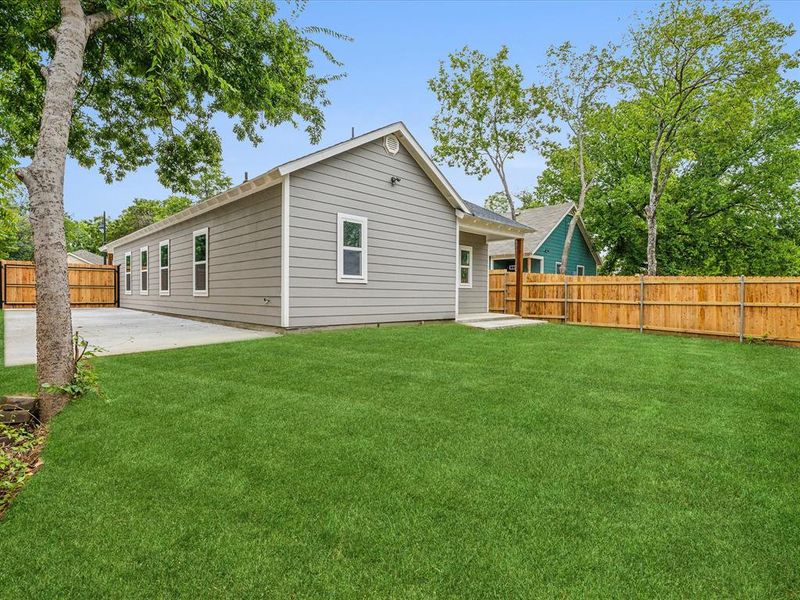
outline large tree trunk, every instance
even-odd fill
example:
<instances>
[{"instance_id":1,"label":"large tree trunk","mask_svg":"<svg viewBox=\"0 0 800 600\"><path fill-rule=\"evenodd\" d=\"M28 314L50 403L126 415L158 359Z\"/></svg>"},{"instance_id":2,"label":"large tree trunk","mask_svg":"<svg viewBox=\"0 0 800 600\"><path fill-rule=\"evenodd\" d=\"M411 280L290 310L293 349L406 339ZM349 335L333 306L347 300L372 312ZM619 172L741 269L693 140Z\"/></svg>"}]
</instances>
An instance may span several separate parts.
<instances>
[{"instance_id":1,"label":"large tree trunk","mask_svg":"<svg viewBox=\"0 0 800 600\"><path fill-rule=\"evenodd\" d=\"M584 208L587 194L594 180L587 183L584 158L584 149L582 136L578 135L579 156L578 160L580 173L581 187L578 203L572 219L569 225L562 252L560 273L567 275L568 270L568 263L571 246L578 220L581 216Z\"/></svg>"},{"instance_id":2,"label":"large tree trunk","mask_svg":"<svg viewBox=\"0 0 800 600\"><path fill-rule=\"evenodd\" d=\"M63 191L66 156L74 99L82 72L84 51L91 29L78 0L61 0L61 21L55 33L56 50L50 66L42 71L47 80L39 136L32 164L17 173L29 192L34 246L37 312L36 319L37 375L40 390L40 411L42 420L47 421L66 404L67 396L41 387L45 384L62 386L70 382L74 373L74 364L64 220Z\"/></svg>"},{"instance_id":3,"label":"large tree trunk","mask_svg":"<svg viewBox=\"0 0 800 600\"><path fill-rule=\"evenodd\" d=\"M568 263L568 259L575 230L576 229L578 220L581 214L581 210L579 207L574 213L569 225L565 240L564 246L562 251L561 264L561 268L560 272L563 274L567 274Z\"/></svg>"},{"instance_id":4,"label":"large tree trunk","mask_svg":"<svg viewBox=\"0 0 800 600\"><path fill-rule=\"evenodd\" d=\"M647 225L648 236L647 245L647 271L648 275L657 275L657 257L656 253L657 235L657 223L656 219L658 202L658 198L655 191L651 191L649 204L645 208L645 214Z\"/></svg>"}]
</instances>

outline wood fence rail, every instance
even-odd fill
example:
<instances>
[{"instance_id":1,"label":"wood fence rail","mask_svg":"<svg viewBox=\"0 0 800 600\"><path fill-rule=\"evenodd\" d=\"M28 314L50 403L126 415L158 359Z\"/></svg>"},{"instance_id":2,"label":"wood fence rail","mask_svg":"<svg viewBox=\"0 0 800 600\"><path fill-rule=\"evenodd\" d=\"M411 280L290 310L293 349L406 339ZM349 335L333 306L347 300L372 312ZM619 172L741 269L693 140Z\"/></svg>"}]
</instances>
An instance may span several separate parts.
<instances>
[{"instance_id":1,"label":"wood fence rail","mask_svg":"<svg viewBox=\"0 0 800 600\"><path fill-rule=\"evenodd\" d=\"M571 276L524 273L520 316L584 325L738 338L739 342L753 338L800 345L800 278L750 277L590 276ZM516 274L493 269L490 273L490 311L516 313Z\"/></svg>"},{"instance_id":2,"label":"wood fence rail","mask_svg":"<svg viewBox=\"0 0 800 600\"><path fill-rule=\"evenodd\" d=\"M110 265L87 265L69 264L68 273L71 307L118 307L119 295L118 267ZM0 261L0 308L36 308L36 284L34 263L25 261Z\"/></svg>"}]
</instances>

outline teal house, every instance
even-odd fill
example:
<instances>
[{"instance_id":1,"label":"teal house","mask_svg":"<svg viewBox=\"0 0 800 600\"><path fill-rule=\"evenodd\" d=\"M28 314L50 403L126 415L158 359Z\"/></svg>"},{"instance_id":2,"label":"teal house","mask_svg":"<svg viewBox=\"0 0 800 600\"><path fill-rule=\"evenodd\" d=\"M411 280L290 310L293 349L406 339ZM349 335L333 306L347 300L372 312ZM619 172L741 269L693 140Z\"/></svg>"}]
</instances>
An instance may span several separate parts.
<instances>
[{"instance_id":1,"label":"teal house","mask_svg":"<svg viewBox=\"0 0 800 600\"><path fill-rule=\"evenodd\" d=\"M528 272L556 274L560 271L562 255L567 233L575 208L573 203L561 204L528 209L521 211L517 218L519 222L536 230L524 236L524 248L523 271ZM566 273L572 275L596 275L601 262L600 258L594 250L582 219L579 218L570 249ZM490 263L493 269L514 269L515 257L514 240L489 242Z\"/></svg>"}]
</instances>

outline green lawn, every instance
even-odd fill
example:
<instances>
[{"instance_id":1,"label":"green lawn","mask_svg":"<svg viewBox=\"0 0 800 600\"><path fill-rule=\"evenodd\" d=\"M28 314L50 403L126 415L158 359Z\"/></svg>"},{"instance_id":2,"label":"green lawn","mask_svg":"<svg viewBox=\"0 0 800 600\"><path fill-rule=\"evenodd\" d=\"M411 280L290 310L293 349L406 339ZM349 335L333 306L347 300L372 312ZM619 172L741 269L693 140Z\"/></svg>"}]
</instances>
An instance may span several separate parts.
<instances>
[{"instance_id":1,"label":"green lawn","mask_svg":"<svg viewBox=\"0 0 800 600\"><path fill-rule=\"evenodd\" d=\"M421 598L602 597L736 597L795 598L800 594L800 350L554 325L489 333L451 324L328 332L101 359L96 361L110 400L85 399L74 403L54 421L44 464L0 523L0 597L214 598L219 597ZM32 389L32 368L0 369L0 393Z\"/></svg>"}]
</instances>

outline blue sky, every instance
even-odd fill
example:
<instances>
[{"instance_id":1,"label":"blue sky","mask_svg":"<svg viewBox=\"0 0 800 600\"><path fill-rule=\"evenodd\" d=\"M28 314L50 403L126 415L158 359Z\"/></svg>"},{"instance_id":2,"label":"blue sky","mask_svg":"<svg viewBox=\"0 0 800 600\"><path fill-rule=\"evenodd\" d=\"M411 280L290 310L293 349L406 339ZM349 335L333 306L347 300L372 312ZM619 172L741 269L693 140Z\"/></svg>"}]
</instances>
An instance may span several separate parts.
<instances>
[{"instance_id":1,"label":"blue sky","mask_svg":"<svg viewBox=\"0 0 800 600\"><path fill-rule=\"evenodd\" d=\"M633 13L650 10L650 2L369 2L311 1L300 22L328 27L354 37L350 43L331 40L325 44L343 61L348 77L329 86L330 105L326 110L326 127L319 148L347 139L353 126L358 134L401 119L429 153L434 145L428 126L438 107L426 84L448 53L467 45L492 54L503 44L509 46L512 60L520 65L529 80L537 82L547 46L569 40L579 47L621 40ZM114 217L136 197L163 198L169 193L158 184L153 168L140 169L122 181L107 185L96 171L86 170L69 160L65 184L65 209L76 218L86 218L105 212ZM314 150L303 130L285 126L264 131L264 142L257 147L236 140L226 119L215 122L223 138L224 170L239 184L247 170L251 177L289 159ZM443 167L444 173L465 198L481 204L487 195L499 189L499 182L493 174L480 181L456 169ZM544 164L539 156L532 153L516 159L507 171L513 191L532 187ZM771 3L773 14L782 21L798 23L800 19L800 2L787 1ZM791 49L800 48L800 40L796 35Z\"/></svg>"}]
</instances>

